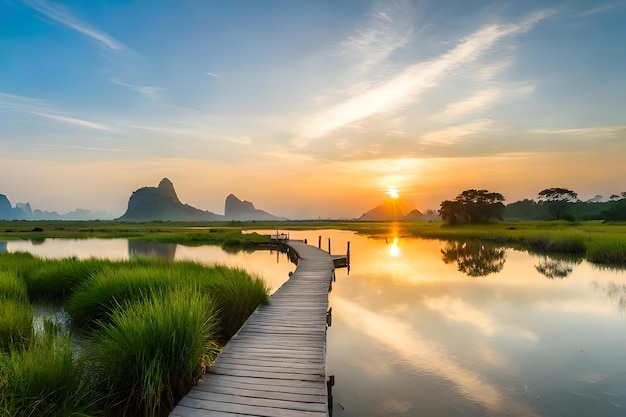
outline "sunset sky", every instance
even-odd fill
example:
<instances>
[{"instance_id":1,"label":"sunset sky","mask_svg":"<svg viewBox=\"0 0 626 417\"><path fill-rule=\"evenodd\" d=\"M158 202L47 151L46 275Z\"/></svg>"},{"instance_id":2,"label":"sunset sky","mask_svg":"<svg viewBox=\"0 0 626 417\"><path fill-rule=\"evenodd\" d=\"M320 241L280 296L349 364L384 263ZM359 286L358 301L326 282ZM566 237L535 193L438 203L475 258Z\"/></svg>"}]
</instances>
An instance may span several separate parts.
<instances>
[{"instance_id":1,"label":"sunset sky","mask_svg":"<svg viewBox=\"0 0 626 417\"><path fill-rule=\"evenodd\" d=\"M440 202L472 187L503 193L507 203L536 196L545 187L568 187L584 199L626 191L626 1L427 0L423 1L309 0L158 1L102 0L78 1L0 0L0 191L14 203L29 201L33 207L62 213L78 208L106 210L118 216L124 213L131 191L144 186L156 186L164 176L172 181L182 202L223 215L225 196L232 193L272 213L292 218L354 218L381 202L392 187L413 207L438 210Z\"/></svg>"}]
</instances>

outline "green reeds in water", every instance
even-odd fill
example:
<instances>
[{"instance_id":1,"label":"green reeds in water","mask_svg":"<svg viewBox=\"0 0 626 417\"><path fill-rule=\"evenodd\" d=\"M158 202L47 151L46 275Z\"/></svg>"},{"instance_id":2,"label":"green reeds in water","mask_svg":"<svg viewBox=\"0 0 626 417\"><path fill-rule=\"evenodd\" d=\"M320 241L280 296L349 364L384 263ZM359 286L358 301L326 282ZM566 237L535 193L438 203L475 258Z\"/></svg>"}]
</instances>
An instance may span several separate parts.
<instances>
[{"instance_id":1,"label":"green reeds in water","mask_svg":"<svg viewBox=\"0 0 626 417\"><path fill-rule=\"evenodd\" d=\"M97 259L80 260L76 258L66 258L62 259L39 261L38 266L29 270L25 274L25 279L31 299L41 299L64 300L72 294L81 283L111 263L110 261Z\"/></svg>"},{"instance_id":2,"label":"green reeds in water","mask_svg":"<svg viewBox=\"0 0 626 417\"><path fill-rule=\"evenodd\" d=\"M621 265L626 264L626 239L608 238L605 240L596 240L587 244L587 255L586 253L587 260L594 263L612 265Z\"/></svg>"},{"instance_id":3,"label":"green reeds in water","mask_svg":"<svg viewBox=\"0 0 626 417\"><path fill-rule=\"evenodd\" d=\"M68 336L49 335L37 341L27 348L13 348L9 354L4 354L0 360L0 406L4 415L14 417L27 416L50 417L85 416L96 412L103 397L94 390L85 364L75 352Z\"/></svg>"},{"instance_id":4,"label":"green reeds in water","mask_svg":"<svg viewBox=\"0 0 626 417\"><path fill-rule=\"evenodd\" d=\"M164 265L155 265L151 266L123 264L104 269L94 274L81 284L67 302L66 309L76 323L81 326L101 320L106 319L107 315L119 304L148 295L169 290L175 286L181 277L176 268L171 268Z\"/></svg>"},{"instance_id":5,"label":"green reeds in water","mask_svg":"<svg viewBox=\"0 0 626 417\"><path fill-rule=\"evenodd\" d=\"M31 340L33 333L33 308L28 302L26 286L22 280L18 278L16 274L8 271L0 271L0 350L8 350L12 347L24 346Z\"/></svg>"},{"instance_id":6,"label":"green reeds in water","mask_svg":"<svg viewBox=\"0 0 626 417\"><path fill-rule=\"evenodd\" d=\"M562 234L553 236L535 235L527 238L527 243L530 250L534 252L545 253L556 253L579 254L584 254L586 250L585 242L581 236L575 234L571 234L562 233Z\"/></svg>"},{"instance_id":7,"label":"green reeds in water","mask_svg":"<svg viewBox=\"0 0 626 417\"><path fill-rule=\"evenodd\" d=\"M186 288L167 293L148 295L138 301L119 304L112 313L108 322L103 324L94 341L96 356L113 396L111 404L117 404L132 415L157 416L168 410L195 384L216 351L216 347L213 343L217 321L214 304L209 297Z\"/></svg>"},{"instance_id":8,"label":"green reeds in water","mask_svg":"<svg viewBox=\"0 0 626 417\"><path fill-rule=\"evenodd\" d=\"M269 289L263 280L258 277L251 277L245 270L236 268L228 268L221 265L214 268L216 275L215 279L205 281L204 286L206 290L215 300L218 308L220 320L220 335L223 340L228 340L234 335L259 305L269 302Z\"/></svg>"},{"instance_id":9,"label":"green reeds in water","mask_svg":"<svg viewBox=\"0 0 626 417\"><path fill-rule=\"evenodd\" d=\"M0 300L0 350L9 350L13 347L19 347L27 345L32 338L33 334L33 307L29 304L25 302L11 299Z\"/></svg>"}]
</instances>

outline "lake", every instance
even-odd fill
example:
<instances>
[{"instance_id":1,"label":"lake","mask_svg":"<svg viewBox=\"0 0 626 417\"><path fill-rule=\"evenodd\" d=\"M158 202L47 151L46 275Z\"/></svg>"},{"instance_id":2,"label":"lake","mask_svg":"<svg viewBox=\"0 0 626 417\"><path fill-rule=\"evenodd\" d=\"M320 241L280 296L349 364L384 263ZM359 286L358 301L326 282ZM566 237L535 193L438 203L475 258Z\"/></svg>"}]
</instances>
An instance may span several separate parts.
<instances>
[{"instance_id":1,"label":"lake","mask_svg":"<svg viewBox=\"0 0 626 417\"><path fill-rule=\"evenodd\" d=\"M626 274L620 269L599 268L580 259L548 257L477 242L451 242L397 237L392 230L387 237L371 238L344 231L289 231L292 239L305 239L316 247L321 238L325 250L331 237L332 253L345 254L347 241L351 242L351 270L339 269L330 297L334 324L328 329L327 374L336 378L333 394L334 416L368 417L381 416L624 416L626 411ZM177 245L139 244L120 239L76 241L48 239L37 243L25 241L0 244L0 250L33 252L39 256L56 257L70 256L85 257L96 256L121 259L150 253L172 259L190 259L206 263L216 262L244 267L268 280L275 290L294 268L283 253L268 251L229 253L213 246L188 247Z\"/></svg>"}]
</instances>

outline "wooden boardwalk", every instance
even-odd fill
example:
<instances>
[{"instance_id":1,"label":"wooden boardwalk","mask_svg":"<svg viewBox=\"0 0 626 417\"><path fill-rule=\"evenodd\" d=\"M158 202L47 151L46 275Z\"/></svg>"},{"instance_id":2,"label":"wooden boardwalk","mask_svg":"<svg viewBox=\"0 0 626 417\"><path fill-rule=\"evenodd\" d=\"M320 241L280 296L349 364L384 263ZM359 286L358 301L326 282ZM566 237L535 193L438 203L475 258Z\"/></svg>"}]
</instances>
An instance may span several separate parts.
<instances>
[{"instance_id":1,"label":"wooden boardwalk","mask_svg":"<svg viewBox=\"0 0 626 417\"><path fill-rule=\"evenodd\" d=\"M302 242L289 240L287 244L298 253L298 266L287 282L280 287L270 298L270 303L259 307L250 317L238 332L227 344L208 372L188 394L182 399L171 413L169 417L226 417L249 416L280 417L326 417L328 413L328 403L325 370L326 340L326 316L328 305L328 289L334 269L333 258L326 252Z\"/></svg>"}]
</instances>

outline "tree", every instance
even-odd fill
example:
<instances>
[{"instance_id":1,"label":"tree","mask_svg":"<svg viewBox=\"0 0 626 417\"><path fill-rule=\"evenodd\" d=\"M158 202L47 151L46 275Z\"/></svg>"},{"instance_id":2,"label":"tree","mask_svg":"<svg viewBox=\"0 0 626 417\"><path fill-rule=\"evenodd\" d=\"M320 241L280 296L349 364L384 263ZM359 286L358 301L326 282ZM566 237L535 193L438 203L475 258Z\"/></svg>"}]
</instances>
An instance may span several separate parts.
<instances>
[{"instance_id":1,"label":"tree","mask_svg":"<svg viewBox=\"0 0 626 417\"><path fill-rule=\"evenodd\" d=\"M447 200L442 202L439 212L443 220L451 224L464 223L483 223L495 218L501 218L503 212L505 208L502 202L505 200L502 194L483 190L470 189L464 191L453 200Z\"/></svg>"},{"instance_id":2,"label":"tree","mask_svg":"<svg viewBox=\"0 0 626 417\"><path fill-rule=\"evenodd\" d=\"M562 219L569 203L574 202L578 200L578 195L574 191L564 188L555 187L542 190L538 194L539 203L546 205L551 215L557 220Z\"/></svg>"}]
</instances>

